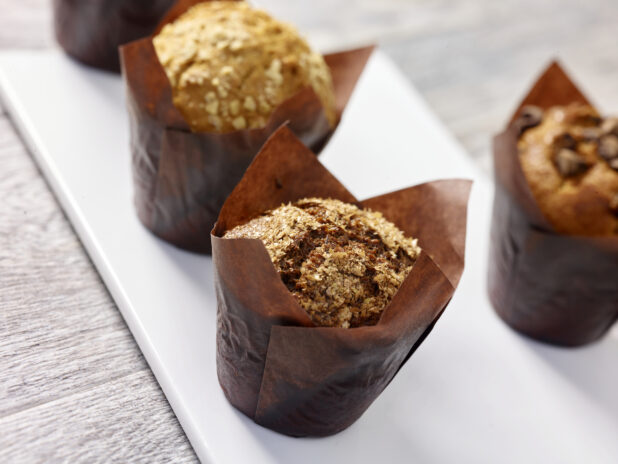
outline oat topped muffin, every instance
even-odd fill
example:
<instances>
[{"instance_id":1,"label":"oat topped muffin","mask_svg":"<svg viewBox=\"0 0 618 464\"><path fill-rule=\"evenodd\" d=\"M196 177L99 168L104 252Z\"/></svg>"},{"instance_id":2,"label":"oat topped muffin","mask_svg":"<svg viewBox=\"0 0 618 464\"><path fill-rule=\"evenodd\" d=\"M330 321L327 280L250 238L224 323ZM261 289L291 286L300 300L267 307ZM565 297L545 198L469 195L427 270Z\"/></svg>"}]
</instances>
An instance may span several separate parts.
<instances>
[{"instance_id":1,"label":"oat topped muffin","mask_svg":"<svg viewBox=\"0 0 618 464\"><path fill-rule=\"evenodd\" d=\"M349 328L376 324L385 308L408 274L420 252L416 239L408 238L393 224L385 219L381 213L360 209L354 205L331 199L307 198L291 204L283 205L225 233L224 238L249 238L262 240L276 268L285 284L316 325Z\"/></svg>"},{"instance_id":2,"label":"oat topped muffin","mask_svg":"<svg viewBox=\"0 0 618 464\"><path fill-rule=\"evenodd\" d=\"M521 166L531 189L541 209L556 231L564 234L590 236L609 236L618 235L618 118L603 118L589 105L573 104L568 106L557 106L544 111L537 107L525 107L516 122L521 131L518 147Z\"/></svg>"},{"instance_id":3,"label":"oat topped muffin","mask_svg":"<svg viewBox=\"0 0 618 464\"><path fill-rule=\"evenodd\" d=\"M220 132L263 127L276 107L306 87L312 87L321 102L331 126L336 122L335 101L332 80L329 69L321 55L312 51L307 43L292 26L275 20L263 11L250 8L246 3L231 1L212 1L195 5L170 24L166 25L153 40L156 53L171 83L174 103L194 132Z\"/></svg>"}]
</instances>

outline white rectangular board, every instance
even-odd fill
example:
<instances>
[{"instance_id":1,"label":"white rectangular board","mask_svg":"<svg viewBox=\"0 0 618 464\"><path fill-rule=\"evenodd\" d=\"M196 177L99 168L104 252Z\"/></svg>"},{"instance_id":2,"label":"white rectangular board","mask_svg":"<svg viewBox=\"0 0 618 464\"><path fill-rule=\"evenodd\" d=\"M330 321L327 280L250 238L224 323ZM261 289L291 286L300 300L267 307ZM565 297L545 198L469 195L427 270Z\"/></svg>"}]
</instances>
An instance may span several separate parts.
<instances>
[{"instance_id":1,"label":"white rectangular board","mask_svg":"<svg viewBox=\"0 0 618 464\"><path fill-rule=\"evenodd\" d=\"M319 439L293 439L257 426L227 403L219 387L215 369L215 339L216 307L210 258L178 250L152 236L140 224L133 211L127 120L120 77L82 67L56 51L0 53L0 96L104 280L202 462L217 463L280 463L503 462L618 463L618 332L616 328L600 342L578 349L555 348L530 341L511 331L493 312L486 294L486 267L492 192L491 180L478 173L463 151L389 59L378 50L370 60L339 127L320 160L360 199L438 178L465 177L476 179L470 206L466 270L455 297L429 337L375 403L353 426L336 436Z\"/></svg>"}]
</instances>

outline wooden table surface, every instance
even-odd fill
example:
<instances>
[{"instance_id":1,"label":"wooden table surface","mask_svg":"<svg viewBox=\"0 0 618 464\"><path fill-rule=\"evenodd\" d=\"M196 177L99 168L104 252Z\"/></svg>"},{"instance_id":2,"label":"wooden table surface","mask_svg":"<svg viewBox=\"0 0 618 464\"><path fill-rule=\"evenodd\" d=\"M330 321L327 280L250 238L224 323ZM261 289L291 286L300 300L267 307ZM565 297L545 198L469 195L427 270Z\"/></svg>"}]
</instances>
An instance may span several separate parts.
<instances>
[{"instance_id":1,"label":"wooden table surface","mask_svg":"<svg viewBox=\"0 0 618 464\"><path fill-rule=\"evenodd\" d=\"M0 108L0 462L89 462L98 461L193 462L197 459L187 439L103 283L4 110ZM465 0L323 0L311 2L266 0L259 3L294 21L313 38L316 45L328 48L375 41L396 61L457 138L485 170L490 169L489 144L491 134L501 128L508 115L537 72L554 56L560 57L603 110L618 112L618 3L614 0ZM49 0L0 0L0 48L54 48ZM41 69L41 85L45 85L45 72Z\"/></svg>"}]
</instances>

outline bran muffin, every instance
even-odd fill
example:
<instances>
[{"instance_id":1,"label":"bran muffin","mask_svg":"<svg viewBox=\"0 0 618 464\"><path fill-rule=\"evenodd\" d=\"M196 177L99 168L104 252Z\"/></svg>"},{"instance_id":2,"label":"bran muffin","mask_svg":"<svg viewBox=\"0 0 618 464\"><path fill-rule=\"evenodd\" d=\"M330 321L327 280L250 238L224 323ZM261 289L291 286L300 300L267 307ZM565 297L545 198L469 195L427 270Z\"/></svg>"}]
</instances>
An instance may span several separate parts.
<instances>
[{"instance_id":1,"label":"bran muffin","mask_svg":"<svg viewBox=\"0 0 618 464\"><path fill-rule=\"evenodd\" d=\"M292 26L275 20L263 11L250 8L246 3L231 1L212 1L195 5L171 23L166 25L153 40L154 48L171 84L174 103L194 132L223 132L264 127L274 109L304 88L312 87L321 102L331 127L337 123L333 85L329 69L321 55L311 50L307 43Z\"/></svg>"},{"instance_id":2,"label":"bran muffin","mask_svg":"<svg viewBox=\"0 0 618 464\"><path fill-rule=\"evenodd\" d=\"M384 310L410 271L420 252L416 239L408 238L393 224L385 219L381 213L360 209L354 205L331 199L306 198L291 204L283 205L226 232L223 238L243 238L258 239L263 242L269 255L283 282L317 326L350 328L376 324Z\"/></svg>"},{"instance_id":3,"label":"bran muffin","mask_svg":"<svg viewBox=\"0 0 618 464\"><path fill-rule=\"evenodd\" d=\"M602 118L591 105L573 104L567 106L555 106L544 111L537 107L524 107L516 122L521 133L518 143L519 158L524 174L541 210L558 233L586 236L618 236L618 118Z\"/></svg>"}]
</instances>

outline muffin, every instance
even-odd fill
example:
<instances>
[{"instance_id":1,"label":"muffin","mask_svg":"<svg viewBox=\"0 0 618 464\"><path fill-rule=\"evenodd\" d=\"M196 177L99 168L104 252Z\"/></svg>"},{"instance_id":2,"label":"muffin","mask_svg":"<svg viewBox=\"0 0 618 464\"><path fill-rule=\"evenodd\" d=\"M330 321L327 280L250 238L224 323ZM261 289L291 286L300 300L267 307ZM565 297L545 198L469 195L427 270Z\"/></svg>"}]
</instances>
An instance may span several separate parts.
<instances>
[{"instance_id":1,"label":"muffin","mask_svg":"<svg viewBox=\"0 0 618 464\"><path fill-rule=\"evenodd\" d=\"M258 424L290 436L327 436L341 431L356 421L394 378L430 332L448 304L459 281L464 266L466 213L470 182L463 180L443 180L423 184L358 202L285 126L271 136L224 204L212 234L214 283L217 299L217 374L222 390L231 404Z\"/></svg>"},{"instance_id":2,"label":"muffin","mask_svg":"<svg viewBox=\"0 0 618 464\"><path fill-rule=\"evenodd\" d=\"M618 118L601 118L593 107L578 103L565 106L553 106L544 111L540 107L530 106L524 107L516 123L523 130L518 142L519 159L526 179L542 212L558 233L587 236L618 236Z\"/></svg>"},{"instance_id":3,"label":"muffin","mask_svg":"<svg viewBox=\"0 0 618 464\"><path fill-rule=\"evenodd\" d=\"M377 212L361 209L354 205L333 199L309 198L281 206L225 233L224 238L243 238L258 239L262 241L283 282L316 325L320 326L350 328L375 324L409 272L420 252L416 239L406 238L403 232Z\"/></svg>"},{"instance_id":4,"label":"muffin","mask_svg":"<svg viewBox=\"0 0 618 464\"><path fill-rule=\"evenodd\" d=\"M55 35L59 44L70 56L87 65L115 72L120 72L120 62L118 52L119 45L150 35L168 10L176 0L152 0L148 1L130 0L53 0L53 6Z\"/></svg>"},{"instance_id":5,"label":"muffin","mask_svg":"<svg viewBox=\"0 0 618 464\"><path fill-rule=\"evenodd\" d=\"M156 236L180 248L199 253L211 254L210 233L224 202L269 136L284 124L318 155L334 132L349 98L374 47L367 47L321 56L313 52L291 27L277 22L261 11L251 9L244 3L232 1L202 2L198 0L181 0L172 6L153 35L122 46L120 50L129 116L135 209L142 224Z\"/></svg>"},{"instance_id":6,"label":"muffin","mask_svg":"<svg viewBox=\"0 0 618 464\"><path fill-rule=\"evenodd\" d=\"M615 282L618 271L618 188L616 119L602 117L566 74L559 64L554 62L542 74L516 111L506 130L496 136L493 144L495 188L490 247L488 281L489 296L496 312L513 329L536 340L563 346L579 346L601 338L618 319L618 287Z\"/></svg>"},{"instance_id":7,"label":"muffin","mask_svg":"<svg viewBox=\"0 0 618 464\"><path fill-rule=\"evenodd\" d=\"M336 123L335 99L331 75L323 57L312 50L293 27L274 19L264 11L253 9L243 2L213 1L195 5L171 23L167 24L153 39L154 47L172 87L174 104L181 112L193 131L223 132L264 127L276 107L306 87L311 87L319 98L331 127Z\"/></svg>"}]
</instances>

